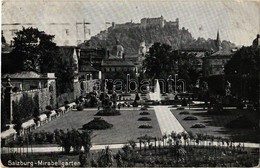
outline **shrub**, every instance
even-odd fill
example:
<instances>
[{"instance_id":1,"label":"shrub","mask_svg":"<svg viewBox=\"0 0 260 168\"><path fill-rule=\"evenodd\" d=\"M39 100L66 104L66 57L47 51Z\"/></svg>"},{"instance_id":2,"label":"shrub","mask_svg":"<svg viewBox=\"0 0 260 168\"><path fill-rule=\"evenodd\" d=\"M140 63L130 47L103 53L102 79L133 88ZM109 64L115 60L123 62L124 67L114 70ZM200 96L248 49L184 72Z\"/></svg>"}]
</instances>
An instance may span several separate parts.
<instances>
[{"instance_id":1,"label":"shrub","mask_svg":"<svg viewBox=\"0 0 260 168\"><path fill-rule=\"evenodd\" d=\"M61 109L60 109L55 109L57 115L58 115L63 112L62 111Z\"/></svg>"},{"instance_id":2,"label":"shrub","mask_svg":"<svg viewBox=\"0 0 260 168\"><path fill-rule=\"evenodd\" d=\"M47 118L49 118L51 114L51 111L45 111L44 114L46 114Z\"/></svg>"},{"instance_id":3,"label":"shrub","mask_svg":"<svg viewBox=\"0 0 260 168\"><path fill-rule=\"evenodd\" d=\"M187 102L185 98L184 100L183 98L181 106L182 105L183 106L187 106Z\"/></svg>"},{"instance_id":4,"label":"shrub","mask_svg":"<svg viewBox=\"0 0 260 168\"><path fill-rule=\"evenodd\" d=\"M256 128L258 127L258 124L253 123L247 116L243 115L240 116L226 124L225 127L229 128L240 129Z\"/></svg>"},{"instance_id":5,"label":"shrub","mask_svg":"<svg viewBox=\"0 0 260 168\"><path fill-rule=\"evenodd\" d=\"M246 105L242 102L237 103L237 107L236 105L237 109L243 109L245 106Z\"/></svg>"},{"instance_id":6,"label":"shrub","mask_svg":"<svg viewBox=\"0 0 260 168\"><path fill-rule=\"evenodd\" d=\"M177 110L184 110L186 108L182 107L177 107L176 111Z\"/></svg>"},{"instance_id":7,"label":"shrub","mask_svg":"<svg viewBox=\"0 0 260 168\"><path fill-rule=\"evenodd\" d=\"M84 124L82 128L84 129L91 130L101 130L111 128L113 127L113 124L111 124L106 121L100 117L96 117L98 118L93 118L95 119L86 124Z\"/></svg>"},{"instance_id":8,"label":"shrub","mask_svg":"<svg viewBox=\"0 0 260 168\"><path fill-rule=\"evenodd\" d=\"M201 123L197 123L193 125L192 124L191 128L204 128L207 127L203 124Z\"/></svg>"},{"instance_id":9,"label":"shrub","mask_svg":"<svg viewBox=\"0 0 260 168\"><path fill-rule=\"evenodd\" d=\"M107 109L105 110L101 110L99 111L94 115L99 116L114 116L121 115L120 111L115 109Z\"/></svg>"},{"instance_id":10,"label":"shrub","mask_svg":"<svg viewBox=\"0 0 260 168\"><path fill-rule=\"evenodd\" d=\"M182 120L197 120L198 118L194 116L189 116L187 117L186 117Z\"/></svg>"},{"instance_id":11,"label":"shrub","mask_svg":"<svg viewBox=\"0 0 260 168\"><path fill-rule=\"evenodd\" d=\"M183 111L178 114L180 115L186 115L191 114L187 111Z\"/></svg>"},{"instance_id":12,"label":"shrub","mask_svg":"<svg viewBox=\"0 0 260 168\"><path fill-rule=\"evenodd\" d=\"M147 117L142 117L137 120L139 121L151 121L151 118Z\"/></svg>"},{"instance_id":13,"label":"shrub","mask_svg":"<svg viewBox=\"0 0 260 168\"><path fill-rule=\"evenodd\" d=\"M147 129L154 128L150 125L148 124L144 124L142 125L141 125L137 128Z\"/></svg>"},{"instance_id":14,"label":"shrub","mask_svg":"<svg viewBox=\"0 0 260 168\"><path fill-rule=\"evenodd\" d=\"M78 111L81 111L85 108L81 105L78 105L77 108Z\"/></svg>"},{"instance_id":15,"label":"shrub","mask_svg":"<svg viewBox=\"0 0 260 168\"><path fill-rule=\"evenodd\" d=\"M146 111L142 112L141 111L140 115L150 115L150 113Z\"/></svg>"},{"instance_id":16,"label":"shrub","mask_svg":"<svg viewBox=\"0 0 260 168\"><path fill-rule=\"evenodd\" d=\"M146 108L150 108L150 106L146 104L143 106Z\"/></svg>"},{"instance_id":17,"label":"shrub","mask_svg":"<svg viewBox=\"0 0 260 168\"><path fill-rule=\"evenodd\" d=\"M46 108L46 110L53 110L52 106L50 105L48 105L44 108Z\"/></svg>"},{"instance_id":18,"label":"shrub","mask_svg":"<svg viewBox=\"0 0 260 168\"><path fill-rule=\"evenodd\" d=\"M145 106L143 107L141 107L140 110L147 110L149 109Z\"/></svg>"}]
</instances>

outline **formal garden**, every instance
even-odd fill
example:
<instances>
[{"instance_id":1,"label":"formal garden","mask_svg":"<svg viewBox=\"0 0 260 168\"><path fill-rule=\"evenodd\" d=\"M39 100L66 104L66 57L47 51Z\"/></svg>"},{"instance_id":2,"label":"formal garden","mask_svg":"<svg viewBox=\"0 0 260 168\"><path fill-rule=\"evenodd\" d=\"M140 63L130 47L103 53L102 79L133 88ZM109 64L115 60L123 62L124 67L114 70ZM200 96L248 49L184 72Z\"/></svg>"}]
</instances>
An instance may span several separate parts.
<instances>
[{"instance_id":1,"label":"formal garden","mask_svg":"<svg viewBox=\"0 0 260 168\"><path fill-rule=\"evenodd\" d=\"M81 140L85 140L85 144L89 144L90 146L84 146L84 152L77 150L70 152L64 148L65 150L61 153L14 153L2 155L2 160L4 164L9 160L13 161L18 160L25 162L27 161L34 162L38 162L39 158L47 163L51 164L57 162L59 167L63 164L69 164L71 160L73 164L68 166L110 167L191 167L250 167L257 166L258 163L259 149L245 148L242 144L234 145L231 141L215 138L216 137L200 134L193 134L192 132L186 133L185 132L177 134L174 132L168 135L164 135L160 138L153 137L146 135L138 138L139 143L135 143L133 140L129 140L121 149L110 149L108 146L101 150L93 150L89 151L91 143L89 138L90 132L82 134L76 133L73 130L64 134L65 137L78 135L77 136L81 137ZM78 146L73 146L73 149L78 149ZM216 141L218 145L211 145Z\"/></svg>"}]
</instances>

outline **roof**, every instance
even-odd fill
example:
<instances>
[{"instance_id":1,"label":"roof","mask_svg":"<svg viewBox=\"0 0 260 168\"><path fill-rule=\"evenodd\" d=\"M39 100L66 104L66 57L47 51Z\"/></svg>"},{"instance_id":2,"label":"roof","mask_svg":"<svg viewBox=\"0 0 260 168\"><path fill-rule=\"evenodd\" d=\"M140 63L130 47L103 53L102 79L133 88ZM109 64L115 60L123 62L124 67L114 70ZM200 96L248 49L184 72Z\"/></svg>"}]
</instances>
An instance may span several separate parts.
<instances>
[{"instance_id":1,"label":"roof","mask_svg":"<svg viewBox=\"0 0 260 168\"><path fill-rule=\"evenodd\" d=\"M220 50L216 52L211 55L212 56L229 56L235 54L233 53L229 50Z\"/></svg>"},{"instance_id":2,"label":"roof","mask_svg":"<svg viewBox=\"0 0 260 168\"><path fill-rule=\"evenodd\" d=\"M83 71L86 72L98 72L98 70L94 68L90 65L81 65L80 68L80 70L78 71L83 72Z\"/></svg>"},{"instance_id":3,"label":"roof","mask_svg":"<svg viewBox=\"0 0 260 168\"><path fill-rule=\"evenodd\" d=\"M45 74L40 74L33 71L21 71L23 72L19 72L11 74L6 74L2 75L2 79L4 79L8 77L12 79L41 79L45 78L43 79L50 78L55 78L54 74L52 73L47 73L47 75Z\"/></svg>"},{"instance_id":4,"label":"roof","mask_svg":"<svg viewBox=\"0 0 260 168\"><path fill-rule=\"evenodd\" d=\"M12 74L5 74L1 77L3 78L7 78L9 76L11 78L39 78L43 77L39 74L35 72L31 71L24 71L20 72Z\"/></svg>"},{"instance_id":5,"label":"roof","mask_svg":"<svg viewBox=\"0 0 260 168\"><path fill-rule=\"evenodd\" d=\"M135 66L132 62L123 60L124 59L106 59L104 60L103 60L101 65L104 66L113 66L124 67L128 66L126 67L133 67Z\"/></svg>"}]
</instances>

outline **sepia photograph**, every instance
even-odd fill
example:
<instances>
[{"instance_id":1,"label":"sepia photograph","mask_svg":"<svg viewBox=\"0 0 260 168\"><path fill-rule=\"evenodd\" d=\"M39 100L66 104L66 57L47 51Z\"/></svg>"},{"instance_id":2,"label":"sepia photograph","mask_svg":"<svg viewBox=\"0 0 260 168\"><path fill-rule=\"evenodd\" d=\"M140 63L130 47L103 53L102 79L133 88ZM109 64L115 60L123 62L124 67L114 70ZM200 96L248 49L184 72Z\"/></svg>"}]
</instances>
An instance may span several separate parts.
<instances>
[{"instance_id":1,"label":"sepia photograph","mask_svg":"<svg viewBox=\"0 0 260 168\"><path fill-rule=\"evenodd\" d=\"M260 33L260 0L85 0L1 0L1 157L0 167L258 167L260 159L259 87Z\"/></svg>"}]
</instances>

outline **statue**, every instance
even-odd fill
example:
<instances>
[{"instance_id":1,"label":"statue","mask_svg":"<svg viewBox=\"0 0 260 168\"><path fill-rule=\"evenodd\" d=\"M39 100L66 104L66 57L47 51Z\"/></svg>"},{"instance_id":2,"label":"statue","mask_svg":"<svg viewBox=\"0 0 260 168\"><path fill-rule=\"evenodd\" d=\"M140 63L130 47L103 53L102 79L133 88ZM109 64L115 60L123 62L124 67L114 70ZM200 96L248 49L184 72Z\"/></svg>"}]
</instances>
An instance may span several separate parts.
<instances>
[{"instance_id":1,"label":"statue","mask_svg":"<svg viewBox=\"0 0 260 168\"><path fill-rule=\"evenodd\" d=\"M231 95L231 89L230 91L231 87L231 83L228 81L227 80L227 84L225 88L226 93L226 97L227 96Z\"/></svg>"}]
</instances>

